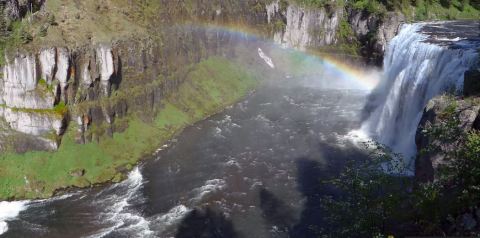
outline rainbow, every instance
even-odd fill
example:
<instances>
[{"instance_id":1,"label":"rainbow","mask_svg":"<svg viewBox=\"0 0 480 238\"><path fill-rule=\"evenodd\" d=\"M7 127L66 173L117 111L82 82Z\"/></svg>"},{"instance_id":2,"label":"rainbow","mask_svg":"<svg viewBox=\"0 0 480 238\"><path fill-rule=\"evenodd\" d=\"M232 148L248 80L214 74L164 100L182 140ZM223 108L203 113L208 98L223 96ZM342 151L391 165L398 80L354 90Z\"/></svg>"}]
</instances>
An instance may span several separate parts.
<instances>
[{"instance_id":1,"label":"rainbow","mask_svg":"<svg viewBox=\"0 0 480 238\"><path fill-rule=\"evenodd\" d=\"M368 68L356 65L352 62L350 63L343 60L339 58L337 54L316 52L302 52L305 56L305 57L323 64L326 67L331 71L338 77L355 83L359 86L364 89L371 90L375 88L379 82L381 73L380 73L378 68Z\"/></svg>"},{"instance_id":2,"label":"rainbow","mask_svg":"<svg viewBox=\"0 0 480 238\"><path fill-rule=\"evenodd\" d=\"M287 49L301 55L305 58L304 59L311 62L315 62L324 66L337 77L351 82L360 89L373 90L380 81L379 70L374 68L368 69L352 62L347 62L344 57L343 60L338 56L346 56L353 58L359 56L353 56L313 51L300 51L292 49ZM211 30L224 31L240 37L246 37L263 40L265 42L271 42L273 47L280 48L284 48L280 45L275 43L270 39L266 38L265 34L257 30L255 30L245 24L215 24L211 22L197 22L193 23L191 22L183 25L189 27L197 27Z\"/></svg>"}]
</instances>

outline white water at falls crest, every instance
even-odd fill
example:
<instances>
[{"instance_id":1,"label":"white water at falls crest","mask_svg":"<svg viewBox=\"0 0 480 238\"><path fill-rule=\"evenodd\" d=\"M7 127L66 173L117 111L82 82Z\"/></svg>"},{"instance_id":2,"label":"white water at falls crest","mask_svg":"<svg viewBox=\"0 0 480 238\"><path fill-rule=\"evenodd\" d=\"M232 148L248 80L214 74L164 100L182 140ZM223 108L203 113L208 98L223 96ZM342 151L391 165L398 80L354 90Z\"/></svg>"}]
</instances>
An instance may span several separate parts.
<instances>
[{"instance_id":1,"label":"white water at falls crest","mask_svg":"<svg viewBox=\"0 0 480 238\"><path fill-rule=\"evenodd\" d=\"M382 81L373 92L367 108L370 114L367 120L363 123L361 131L367 134L375 140L390 147L393 151L402 154L408 168L412 168L414 160L410 159L416 154L415 138L416 130L422 116L423 109L430 99L442 93L453 89L458 91L462 89L464 76L464 72L474 64L477 56L474 49L455 49L444 46L428 43L428 36L421 33L424 23L404 25L398 35L391 42L385 56L384 63L384 73Z\"/></svg>"}]
</instances>

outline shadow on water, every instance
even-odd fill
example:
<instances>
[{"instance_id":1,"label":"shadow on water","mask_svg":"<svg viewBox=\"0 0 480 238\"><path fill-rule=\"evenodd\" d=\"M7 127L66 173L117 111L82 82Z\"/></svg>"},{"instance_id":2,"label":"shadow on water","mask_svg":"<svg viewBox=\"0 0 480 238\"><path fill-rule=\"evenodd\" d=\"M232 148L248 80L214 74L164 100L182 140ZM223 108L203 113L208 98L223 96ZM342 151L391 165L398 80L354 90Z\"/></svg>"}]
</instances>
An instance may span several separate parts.
<instances>
[{"instance_id":1,"label":"shadow on water","mask_svg":"<svg viewBox=\"0 0 480 238\"><path fill-rule=\"evenodd\" d=\"M345 166L346 162L353 159L358 160L368 159L368 155L365 154L360 150L353 146L346 148L340 148L325 144L320 144L319 148L323 153L323 158L327 161L326 165L320 163L314 158L299 158L296 163L298 176L297 179L298 189L306 199L299 221L290 231L290 237L301 238L321 237L321 230L325 230L326 223L323 218L324 210L322 209L321 198L324 196L339 196L338 192L333 186L324 182L337 177Z\"/></svg>"},{"instance_id":2,"label":"shadow on water","mask_svg":"<svg viewBox=\"0 0 480 238\"><path fill-rule=\"evenodd\" d=\"M305 199L304 207L299 218L295 218L293 209L280 198L272 192L264 188L259 189L258 192L260 207L264 221L270 225L276 227L278 232L287 233L289 237L304 238L321 237L321 230L328 231L327 223L323 219L324 210L322 209L321 198L326 195L335 196L339 195L338 191L332 186L324 183L330 179L337 177L344 167L347 161L354 159L359 160L368 159L368 156L354 146L349 146L345 148L341 148L327 144L319 144L318 148L323 153L322 160L315 158L304 157L296 159L297 179L297 188ZM198 208L189 213L183 220L179 226L175 237L180 238L206 237L219 238L234 238L242 236L236 232L232 221L226 218L222 213L210 208L200 209ZM322 163L323 159L328 163Z\"/></svg>"},{"instance_id":3,"label":"shadow on water","mask_svg":"<svg viewBox=\"0 0 480 238\"><path fill-rule=\"evenodd\" d=\"M175 236L177 238L234 238L238 237L234 229L233 223L229 220L221 213L217 212L210 208L201 209L197 208L189 213L182 221L178 228L177 232Z\"/></svg>"},{"instance_id":4,"label":"shadow on water","mask_svg":"<svg viewBox=\"0 0 480 238\"><path fill-rule=\"evenodd\" d=\"M281 200L278 198L271 192L264 188L260 189L260 207L262 211L262 214L264 218L270 225L275 226L282 232L288 232L290 226L295 223L295 218L291 215L294 214L291 208Z\"/></svg>"}]
</instances>

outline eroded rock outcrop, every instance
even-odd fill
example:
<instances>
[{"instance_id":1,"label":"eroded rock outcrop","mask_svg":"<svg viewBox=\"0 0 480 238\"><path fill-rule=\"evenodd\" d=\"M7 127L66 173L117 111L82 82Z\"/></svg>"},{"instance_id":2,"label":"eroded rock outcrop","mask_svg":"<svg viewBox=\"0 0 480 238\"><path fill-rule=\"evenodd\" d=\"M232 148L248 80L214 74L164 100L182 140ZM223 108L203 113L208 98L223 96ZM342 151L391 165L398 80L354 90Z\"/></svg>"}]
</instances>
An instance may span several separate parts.
<instances>
[{"instance_id":1,"label":"eroded rock outcrop","mask_svg":"<svg viewBox=\"0 0 480 238\"><path fill-rule=\"evenodd\" d=\"M108 95L110 91L110 80L114 72L113 56L110 48L105 46L99 46L96 51L97 59L97 63L99 70L101 83L103 88L104 95Z\"/></svg>"},{"instance_id":2,"label":"eroded rock outcrop","mask_svg":"<svg viewBox=\"0 0 480 238\"><path fill-rule=\"evenodd\" d=\"M401 24L405 23L406 19L404 15L398 12L388 12L386 16L380 17L375 14L371 14L365 11L351 10L348 16L348 21L355 35L362 45L364 45L363 54L370 58L374 58L379 64L382 60L388 44L397 34L400 28Z\"/></svg>"},{"instance_id":3,"label":"eroded rock outcrop","mask_svg":"<svg viewBox=\"0 0 480 238\"><path fill-rule=\"evenodd\" d=\"M455 151L461 142L455 139L455 135L452 134L444 135L448 138L439 137L435 134L430 133L433 129L446 131L451 134L455 129L448 129L449 122L452 120L458 120L458 129L462 131L467 132L473 129L480 130L480 101L472 99L461 99L443 95L434 98L430 100L423 113L415 138L418 151L418 155L415 164L415 177L418 182L426 182L433 181L439 177L439 169L450 162L446 158L445 152L451 151Z\"/></svg>"},{"instance_id":4,"label":"eroded rock outcrop","mask_svg":"<svg viewBox=\"0 0 480 238\"><path fill-rule=\"evenodd\" d=\"M60 89L59 88L60 94L61 101L66 99L66 93L67 85L69 78L69 69L70 65L69 58L69 53L67 49L63 48L58 48L57 51L57 55L55 65L56 70L55 75L55 79L58 81Z\"/></svg>"},{"instance_id":5,"label":"eroded rock outcrop","mask_svg":"<svg viewBox=\"0 0 480 238\"><path fill-rule=\"evenodd\" d=\"M69 103L68 99L77 99L78 103L88 98L86 97L81 98L82 94L75 95L79 88L92 88L95 80L100 82L104 94L108 94L110 79L114 72L114 64L111 46L101 45L93 49L76 53L82 55L77 63L72 61L72 55L69 49L52 47L40 50L37 54L28 54L15 56L11 61L7 56L7 63L4 67L4 76L0 81L0 96L2 104L0 114L13 130L49 141L47 150L56 149L58 145L56 136L61 136L68 122L66 110L60 108ZM79 66L80 78L71 77L75 71L75 65ZM90 98L97 98L102 97L97 95ZM74 83L73 80L80 80Z\"/></svg>"},{"instance_id":6,"label":"eroded rock outcrop","mask_svg":"<svg viewBox=\"0 0 480 238\"><path fill-rule=\"evenodd\" d=\"M274 33L274 38L275 42L285 47L301 49L320 47L335 44L337 41L337 33L340 21L343 16L343 9L311 8L310 9L294 5L289 5L283 12L280 8L279 1L274 1L266 6L267 12L268 23L277 25L277 27L284 25L284 29L277 29Z\"/></svg>"},{"instance_id":7,"label":"eroded rock outcrop","mask_svg":"<svg viewBox=\"0 0 480 238\"><path fill-rule=\"evenodd\" d=\"M359 41L362 47L362 53L365 57L374 59L380 65L388 43L397 34L401 24L406 21L405 16L398 12L388 12L385 16L381 16L360 10L339 8L337 7L327 6L320 8L307 8L292 4L282 7L281 1L277 0L266 5L267 23L273 26L273 38L275 42L285 47L296 48L302 50L309 48L319 48L336 45L341 41L347 42L353 39L340 39L341 36L340 31L350 31L344 28L350 28L355 35L349 36Z\"/></svg>"},{"instance_id":8,"label":"eroded rock outcrop","mask_svg":"<svg viewBox=\"0 0 480 238\"><path fill-rule=\"evenodd\" d=\"M6 64L3 69L3 78L0 79L0 103L7 107L14 108L45 109L50 108L54 106L54 98L52 92L50 92L45 88L41 88L37 87L39 82L38 80L37 61L35 56L31 54L21 55L17 56L12 60L6 60Z\"/></svg>"},{"instance_id":9,"label":"eroded rock outcrop","mask_svg":"<svg viewBox=\"0 0 480 238\"><path fill-rule=\"evenodd\" d=\"M375 31L375 28L371 29L372 32L376 32L376 37L373 42L374 48L381 57L385 52L389 42L398 34L401 25L406 22L406 17L402 14L398 12L388 12L386 16L380 22Z\"/></svg>"},{"instance_id":10,"label":"eroded rock outcrop","mask_svg":"<svg viewBox=\"0 0 480 238\"><path fill-rule=\"evenodd\" d=\"M17 131L27 134L35 136L43 136L51 133L54 135L60 135L63 131L64 124L62 120L64 119L62 115L59 115L52 112L38 112L32 111L7 108L0 109L0 114L9 124L11 128Z\"/></svg>"},{"instance_id":11,"label":"eroded rock outcrop","mask_svg":"<svg viewBox=\"0 0 480 238\"><path fill-rule=\"evenodd\" d=\"M272 23L273 18L276 14L280 12L280 5L279 0L276 0L266 5L267 17L267 21L269 24Z\"/></svg>"},{"instance_id":12,"label":"eroded rock outcrop","mask_svg":"<svg viewBox=\"0 0 480 238\"><path fill-rule=\"evenodd\" d=\"M27 14L29 12L34 12L41 8L46 0L0 0L0 5L3 5L4 15L10 20L17 20L21 18Z\"/></svg>"},{"instance_id":13,"label":"eroded rock outcrop","mask_svg":"<svg viewBox=\"0 0 480 238\"><path fill-rule=\"evenodd\" d=\"M46 80L46 83L50 85L52 83L55 71L56 61L56 49L52 47L52 48L45 49L41 51L39 55L39 59L41 71L41 79Z\"/></svg>"}]
</instances>

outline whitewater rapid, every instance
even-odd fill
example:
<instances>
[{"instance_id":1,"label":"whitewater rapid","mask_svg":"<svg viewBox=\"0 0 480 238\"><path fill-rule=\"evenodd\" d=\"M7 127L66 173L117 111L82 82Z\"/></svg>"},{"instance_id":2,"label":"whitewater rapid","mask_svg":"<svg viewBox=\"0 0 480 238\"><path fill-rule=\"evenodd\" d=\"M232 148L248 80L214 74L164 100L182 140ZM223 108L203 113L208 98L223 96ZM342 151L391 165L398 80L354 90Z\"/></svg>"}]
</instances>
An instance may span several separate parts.
<instances>
[{"instance_id":1,"label":"whitewater rapid","mask_svg":"<svg viewBox=\"0 0 480 238\"><path fill-rule=\"evenodd\" d=\"M21 201L9 202L3 201L5 202L0 202L0 235L8 231L8 225L7 221L8 221L17 217L21 211L27 209L27 201Z\"/></svg>"},{"instance_id":2,"label":"whitewater rapid","mask_svg":"<svg viewBox=\"0 0 480 238\"><path fill-rule=\"evenodd\" d=\"M413 157L416 153L415 136L417 127L421 119L423 109L430 99L444 92L450 91L457 92L462 90L465 71L469 69L476 61L477 53L474 47L465 47L469 42L461 42L459 37L447 38L448 43L441 44L438 37L433 37L434 32L422 33L423 28L437 24L417 23L403 25L399 33L390 43L384 59L384 70L381 83L377 87L372 94L366 108L369 113L368 119L363 123L361 131L375 140L390 147L393 151L403 154L405 165L409 168L413 168ZM448 31L438 22L438 29Z\"/></svg>"},{"instance_id":3,"label":"whitewater rapid","mask_svg":"<svg viewBox=\"0 0 480 238\"><path fill-rule=\"evenodd\" d=\"M86 237L91 238L100 238L108 235L115 231L118 232L123 230L129 232L134 231L138 237L142 236L147 237L154 233L149 228L149 222L140 214L127 208L131 205L130 201L134 200L138 201L143 199L142 194L138 191L143 187L144 181L140 170L137 166L134 170L129 173L128 179L118 184L113 185L98 195L98 199L94 201L97 207L104 207L104 211L100 213L98 220L109 226L96 233ZM112 191L120 191L116 193Z\"/></svg>"}]
</instances>

